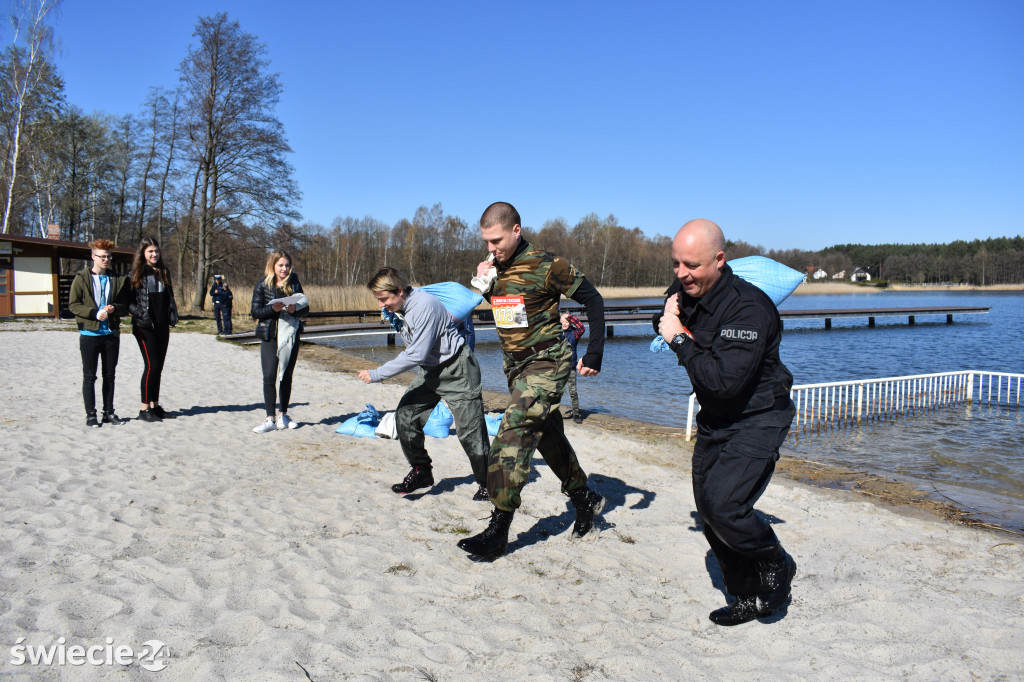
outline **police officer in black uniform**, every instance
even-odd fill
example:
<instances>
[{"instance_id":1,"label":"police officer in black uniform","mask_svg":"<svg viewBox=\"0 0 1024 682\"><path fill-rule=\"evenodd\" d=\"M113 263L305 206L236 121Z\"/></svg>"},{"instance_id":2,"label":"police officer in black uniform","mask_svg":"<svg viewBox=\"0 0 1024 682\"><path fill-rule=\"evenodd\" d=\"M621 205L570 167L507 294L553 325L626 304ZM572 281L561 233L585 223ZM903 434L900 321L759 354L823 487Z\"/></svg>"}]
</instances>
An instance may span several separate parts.
<instances>
[{"instance_id":1,"label":"police officer in black uniform","mask_svg":"<svg viewBox=\"0 0 1024 682\"><path fill-rule=\"evenodd\" d=\"M780 360L781 321L773 301L757 287L735 276L726 262L724 236L715 222L694 219L682 227L672 242L673 269L678 279L670 290L664 312L656 315L653 323L685 367L701 408L696 418L698 428L692 463L693 492L705 535L723 573L726 590L737 600L709 614L715 624L732 626L765 616L785 605L796 570L794 559L786 553L770 525L753 511L770 479L795 411L789 395L793 377Z\"/></svg>"},{"instance_id":2,"label":"police officer in black uniform","mask_svg":"<svg viewBox=\"0 0 1024 682\"><path fill-rule=\"evenodd\" d=\"M214 283L209 292L214 304L214 314L217 326L217 330L218 335L232 333L232 316L233 294L228 286L223 280L222 275L214 275Z\"/></svg>"}]
</instances>

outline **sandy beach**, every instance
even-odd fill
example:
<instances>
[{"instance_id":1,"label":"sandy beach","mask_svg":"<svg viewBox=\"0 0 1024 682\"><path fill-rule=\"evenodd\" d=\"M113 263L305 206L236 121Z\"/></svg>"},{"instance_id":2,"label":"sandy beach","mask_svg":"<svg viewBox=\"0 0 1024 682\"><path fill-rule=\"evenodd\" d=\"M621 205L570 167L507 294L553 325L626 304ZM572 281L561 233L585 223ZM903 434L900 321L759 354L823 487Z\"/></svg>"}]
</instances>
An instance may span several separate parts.
<instances>
[{"instance_id":1,"label":"sandy beach","mask_svg":"<svg viewBox=\"0 0 1024 682\"><path fill-rule=\"evenodd\" d=\"M759 504L800 566L788 610L769 619L726 629L711 624L706 614L724 604L720 573L696 524L687 467L690 447L676 438L628 435L587 422L566 429L595 488L609 499L596 534L570 542L573 511L540 458L512 527L510 552L491 564L472 563L454 543L485 526L489 505L471 500L475 488L457 438L428 439L438 484L424 493L400 497L389 490L408 470L397 442L336 435L335 426L370 403L382 411L395 409L403 384L364 385L351 375L328 372L299 355L290 414L302 427L258 436L250 431L263 417L258 353L200 333L172 334L161 401L178 419L90 429L85 427L77 333L37 330L0 332L0 353L5 360L0 403L0 677L31 680L591 680L734 679L987 680L1024 678L1024 542L1018 537L875 504L845 492L817 489L777 477ZM74 659L73 647L131 647L135 658L123 663L31 664L25 648L57 647ZM141 362L134 338L122 333L116 404L122 418L137 415ZM139 658L153 639L167 646L161 655Z\"/></svg>"}]
</instances>

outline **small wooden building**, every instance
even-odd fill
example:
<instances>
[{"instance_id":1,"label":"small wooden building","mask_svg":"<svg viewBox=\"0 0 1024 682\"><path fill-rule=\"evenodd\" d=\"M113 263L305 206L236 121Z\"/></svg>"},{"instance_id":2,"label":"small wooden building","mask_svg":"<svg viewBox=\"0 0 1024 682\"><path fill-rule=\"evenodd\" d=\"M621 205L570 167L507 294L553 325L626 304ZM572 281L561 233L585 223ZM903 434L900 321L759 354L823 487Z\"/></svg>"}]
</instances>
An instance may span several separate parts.
<instances>
[{"instance_id":1,"label":"small wooden building","mask_svg":"<svg viewBox=\"0 0 1024 682\"><path fill-rule=\"evenodd\" d=\"M53 317L68 316L67 309L68 296L73 275L60 275L60 258L82 261L91 266L91 249L87 243L63 241L16 235L0 235L0 317ZM111 251L113 257L110 268L117 272L126 272L130 266L135 249L124 247L114 247Z\"/></svg>"}]
</instances>

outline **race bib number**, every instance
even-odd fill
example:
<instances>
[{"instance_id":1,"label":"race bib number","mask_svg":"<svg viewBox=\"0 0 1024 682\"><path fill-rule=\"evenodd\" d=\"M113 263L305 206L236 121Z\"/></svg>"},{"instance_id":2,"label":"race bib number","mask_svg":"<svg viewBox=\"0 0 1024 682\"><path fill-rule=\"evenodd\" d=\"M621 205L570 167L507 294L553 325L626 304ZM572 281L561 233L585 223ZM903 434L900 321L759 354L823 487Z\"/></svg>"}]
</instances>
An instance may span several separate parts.
<instances>
[{"instance_id":1,"label":"race bib number","mask_svg":"<svg viewBox=\"0 0 1024 682\"><path fill-rule=\"evenodd\" d=\"M516 328L528 328L528 320L523 296L507 296L505 297L492 297L491 304L496 327L505 329Z\"/></svg>"}]
</instances>

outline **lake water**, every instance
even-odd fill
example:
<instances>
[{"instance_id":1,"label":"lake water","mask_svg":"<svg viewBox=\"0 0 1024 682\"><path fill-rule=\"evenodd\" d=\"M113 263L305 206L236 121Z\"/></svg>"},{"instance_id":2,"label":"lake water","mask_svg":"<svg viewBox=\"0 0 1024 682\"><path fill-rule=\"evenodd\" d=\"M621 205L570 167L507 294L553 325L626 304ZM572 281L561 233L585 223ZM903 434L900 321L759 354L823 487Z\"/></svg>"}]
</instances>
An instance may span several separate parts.
<instances>
[{"instance_id":1,"label":"lake water","mask_svg":"<svg viewBox=\"0 0 1024 682\"><path fill-rule=\"evenodd\" d=\"M912 327L906 317L877 318L875 328L868 328L866 318L832 319L832 329L825 331L823 320L786 321L780 353L798 384L910 375L972 369L1024 374L1024 293L933 292L923 293L878 292L861 294L803 295L789 297L779 309L881 308L939 306L990 306L988 314L955 316L955 324L947 325L944 315L918 316ZM834 464L909 481L978 514L979 518L1024 531L1024 422L1019 409L972 405L817 435L792 434L782 454ZM616 325L613 338L607 340L601 375L595 379L578 378L580 401L583 412L600 412L667 426L684 426L691 388L685 371L670 353L651 353L647 347L654 334L650 324L632 326ZM496 333L478 332L477 351L487 389L506 391ZM383 337L354 337L330 342L383 363L402 349L388 348ZM656 299L638 299L608 304L648 304Z\"/></svg>"}]
</instances>

